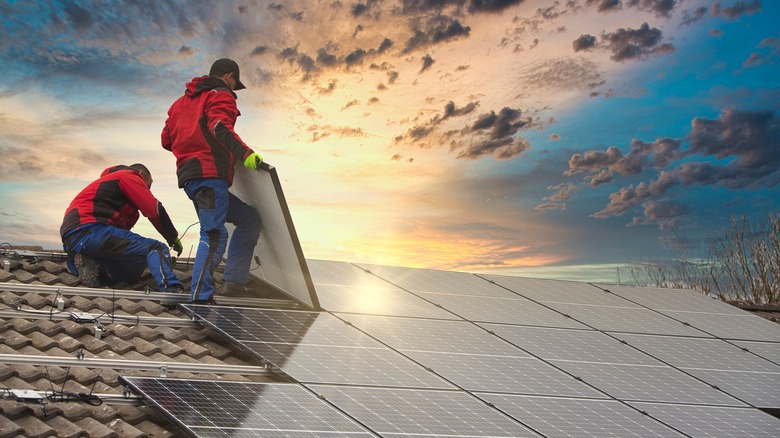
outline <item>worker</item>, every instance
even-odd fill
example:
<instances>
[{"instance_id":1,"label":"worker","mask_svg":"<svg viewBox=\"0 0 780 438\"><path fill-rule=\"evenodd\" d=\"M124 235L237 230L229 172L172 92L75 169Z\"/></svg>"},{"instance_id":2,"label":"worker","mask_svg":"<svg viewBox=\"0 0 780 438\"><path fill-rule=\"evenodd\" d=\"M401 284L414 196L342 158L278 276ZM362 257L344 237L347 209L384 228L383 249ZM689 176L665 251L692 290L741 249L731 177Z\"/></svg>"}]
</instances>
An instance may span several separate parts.
<instances>
[{"instance_id":1,"label":"worker","mask_svg":"<svg viewBox=\"0 0 780 438\"><path fill-rule=\"evenodd\" d=\"M163 206L150 191L153 181L152 176L147 167L140 163L128 166L118 165L105 169L99 178L86 186L72 201L66 211L60 231L64 249L68 256L68 268L74 275L78 275L80 284L87 287L99 287L106 283L122 281L133 283L139 280L147 266L158 291L184 293L184 286L173 272L168 244L180 255L182 247L177 231ZM149 220L168 243L145 237L130 231L139 219L139 211Z\"/></svg>"},{"instance_id":2,"label":"worker","mask_svg":"<svg viewBox=\"0 0 780 438\"><path fill-rule=\"evenodd\" d=\"M200 238L194 262L191 289L191 301L197 304L216 304L214 274L227 248L228 253L223 275L224 280L217 294L224 296L251 296L251 292L247 287L250 265L261 227L260 216L254 208L228 191L233 182L236 161L253 170L257 169L263 158L245 143L233 129L240 113L237 107L235 91L246 88L240 79L239 65L231 59L223 58L213 62L208 75L196 77L186 84L184 95L177 99L170 108L161 136L162 147L172 152L176 158L178 183L194 204L200 224ZM232 223L235 227L229 245L226 223Z\"/></svg>"}]
</instances>

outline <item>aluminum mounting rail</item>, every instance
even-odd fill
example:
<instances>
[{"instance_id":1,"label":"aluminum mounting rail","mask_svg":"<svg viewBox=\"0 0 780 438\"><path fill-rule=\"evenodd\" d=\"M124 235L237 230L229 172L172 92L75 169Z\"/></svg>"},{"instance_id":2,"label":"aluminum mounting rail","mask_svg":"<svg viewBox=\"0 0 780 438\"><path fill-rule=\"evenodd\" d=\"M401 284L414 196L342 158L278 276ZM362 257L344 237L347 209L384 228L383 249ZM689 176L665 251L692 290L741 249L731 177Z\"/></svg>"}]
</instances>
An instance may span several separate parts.
<instances>
[{"instance_id":1,"label":"aluminum mounting rail","mask_svg":"<svg viewBox=\"0 0 780 438\"><path fill-rule=\"evenodd\" d=\"M147 316L117 315L108 315L104 313L95 314L91 313L74 311L63 311L55 310L51 311L37 310L21 310L6 308L0 310L0 318L44 319L61 321L68 320L84 323L115 324L128 324L135 325L140 324L149 326L176 327L198 327L199 325L195 320L184 318L171 318Z\"/></svg>"},{"instance_id":2,"label":"aluminum mounting rail","mask_svg":"<svg viewBox=\"0 0 780 438\"><path fill-rule=\"evenodd\" d=\"M184 294L149 291L141 291L117 289L60 286L37 284L5 283L0 283L0 290L22 293L50 293L55 294L100 297L111 299L125 298L138 300L144 299L174 304L190 302L190 294ZM227 297L217 296L217 300L220 305L251 307L264 307L290 309L301 308L300 304L292 300L239 297Z\"/></svg>"},{"instance_id":3,"label":"aluminum mounting rail","mask_svg":"<svg viewBox=\"0 0 780 438\"><path fill-rule=\"evenodd\" d=\"M47 366L73 366L91 368L102 368L151 371L159 371L161 377L166 377L167 372L179 372L225 374L252 375L266 376L273 374L269 368L261 366L252 366L221 364L193 363L150 361L94 358L81 357L32 355L0 354L0 364L13 364Z\"/></svg>"}]
</instances>

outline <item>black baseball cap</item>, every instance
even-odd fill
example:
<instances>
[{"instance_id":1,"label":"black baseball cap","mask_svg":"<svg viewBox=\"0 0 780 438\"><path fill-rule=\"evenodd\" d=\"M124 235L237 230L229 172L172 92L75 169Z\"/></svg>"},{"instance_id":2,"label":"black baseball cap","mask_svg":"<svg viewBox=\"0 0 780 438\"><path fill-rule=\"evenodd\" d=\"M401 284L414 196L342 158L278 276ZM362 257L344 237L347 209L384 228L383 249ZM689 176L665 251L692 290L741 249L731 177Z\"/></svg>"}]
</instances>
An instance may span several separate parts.
<instances>
[{"instance_id":1,"label":"black baseball cap","mask_svg":"<svg viewBox=\"0 0 780 438\"><path fill-rule=\"evenodd\" d=\"M235 74L236 84L235 90L239 90L247 88L240 80L239 66L236 62L231 59L227 58L221 58L214 62L211 67L210 71L210 75L217 73L225 74L226 73L231 73L231 72Z\"/></svg>"}]
</instances>

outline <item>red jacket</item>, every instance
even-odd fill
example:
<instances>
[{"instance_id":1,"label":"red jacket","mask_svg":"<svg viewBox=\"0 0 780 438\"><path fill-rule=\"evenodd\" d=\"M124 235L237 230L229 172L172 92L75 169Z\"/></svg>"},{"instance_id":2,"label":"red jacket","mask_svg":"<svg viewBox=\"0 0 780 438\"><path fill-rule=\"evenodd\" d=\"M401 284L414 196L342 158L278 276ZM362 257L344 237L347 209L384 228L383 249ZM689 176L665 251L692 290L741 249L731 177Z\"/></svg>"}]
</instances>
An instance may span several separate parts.
<instances>
[{"instance_id":1,"label":"red jacket","mask_svg":"<svg viewBox=\"0 0 780 438\"><path fill-rule=\"evenodd\" d=\"M140 217L139 211L148 218L157 230L166 240L168 244L172 245L178 233L163 206L154 196L149 189L140 173L127 166L120 165L108 168L103 171L100 178L94 181L84 188L73 200L66 211L60 231L62 238L69 232L86 224L97 223L109 225L130 231Z\"/></svg>"},{"instance_id":2,"label":"red jacket","mask_svg":"<svg viewBox=\"0 0 780 438\"><path fill-rule=\"evenodd\" d=\"M192 179L217 178L227 180L230 187L233 180L235 160L239 158L242 162L253 152L234 131L234 126L240 113L237 107L235 95L222 80L208 76L195 78L187 84L185 94L173 103L168 112L168 117L161 135L162 147L173 152L176 158L178 182L179 187L183 187L185 182Z\"/></svg>"}]
</instances>

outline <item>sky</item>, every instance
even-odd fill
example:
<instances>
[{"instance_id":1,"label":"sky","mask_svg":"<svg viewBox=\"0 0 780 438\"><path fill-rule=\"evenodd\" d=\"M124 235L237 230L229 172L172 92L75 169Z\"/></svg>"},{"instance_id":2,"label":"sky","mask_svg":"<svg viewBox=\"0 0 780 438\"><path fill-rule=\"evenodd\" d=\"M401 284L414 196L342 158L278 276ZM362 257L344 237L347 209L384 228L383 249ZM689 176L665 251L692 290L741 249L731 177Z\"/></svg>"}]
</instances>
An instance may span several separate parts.
<instances>
[{"instance_id":1,"label":"sky","mask_svg":"<svg viewBox=\"0 0 780 438\"><path fill-rule=\"evenodd\" d=\"M246 89L237 92L240 115L235 132L277 170L305 257L310 258L424 268L612 282L627 263L666 257L678 241L695 251L727 227L735 214L759 221L778 209L780 173L780 2L753 0L702 1L696 0L426 0L160 1L1 1L0 55L5 78L0 88L0 242L60 249L59 226L71 198L110 165L143 162L156 180L152 189L184 236L185 256L198 242L197 218L190 201L176 185L174 157L159 145L168 108L192 78L206 74L213 60L227 56L238 62ZM134 231L159 238L154 228L142 217Z\"/></svg>"}]
</instances>

